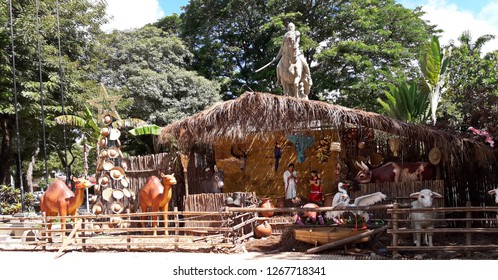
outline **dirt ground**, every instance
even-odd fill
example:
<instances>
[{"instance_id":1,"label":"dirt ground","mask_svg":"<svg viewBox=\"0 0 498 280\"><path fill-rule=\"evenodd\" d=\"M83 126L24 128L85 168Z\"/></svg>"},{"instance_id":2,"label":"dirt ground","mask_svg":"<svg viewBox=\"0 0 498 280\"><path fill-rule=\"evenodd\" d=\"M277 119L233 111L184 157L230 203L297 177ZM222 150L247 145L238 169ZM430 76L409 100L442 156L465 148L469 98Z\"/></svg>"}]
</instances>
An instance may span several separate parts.
<instances>
[{"instance_id":1,"label":"dirt ground","mask_svg":"<svg viewBox=\"0 0 498 280\"><path fill-rule=\"evenodd\" d=\"M245 244L245 249L249 252L262 252L266 253L279 252L305 252L314 246L294 239L292 228L285 231L280 235L275 235L265 238L248 240ZM384 232L372 236L369 242L358 244L352 244L338 248L327 250L318 254L360 255L366 258L370 257L390 259L394 259L392 253L386 249L391 243L392 236ZM441 251L399 251L400 256L395 258L410 259L433 259L444 260L457 259L480 260L493 260L498 259L498 251L495 250L466 252L462 251ZM458 234L436 234L433 241L435 246L440 246L461 245L465 244L465 235L460 233ZM479 245L494 244L498 244L498 234L472 234L472 244ZM405 235L400 241L400 245L411 245L411 236Z\"/></svg>"}]
</instances>

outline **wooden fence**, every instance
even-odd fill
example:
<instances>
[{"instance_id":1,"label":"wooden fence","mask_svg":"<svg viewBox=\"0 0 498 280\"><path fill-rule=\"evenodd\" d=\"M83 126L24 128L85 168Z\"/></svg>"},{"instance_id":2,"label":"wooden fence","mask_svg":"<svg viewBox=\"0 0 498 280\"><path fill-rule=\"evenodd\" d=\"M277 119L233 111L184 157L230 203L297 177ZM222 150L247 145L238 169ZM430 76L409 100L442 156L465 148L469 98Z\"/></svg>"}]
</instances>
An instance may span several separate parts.
<instances>
[{"instance_id":1,"label":"wooden fence","mask_svg":"<svg viewBox=\"0 0 498 280\"><path fill-rule=\"evenodd\" d=\"M66 223L66 230L61 230L60 217L45 217L41 216L21 217L3 216L0 220L0 250L125 250L130 251L153 250L195 250L204 249L208 250L231 249L253 234L252 230L248 232L243 230L246 226L256 223L259 219L252 213L181 211L123 214L101 215L81 215L75 220ZM151 215L157 215L158 228L151 228ZM168 226L165 228L162 217L165 212L168 216ZM221 223L213 225L210 218L215 215ZM55 219L52 228L48 229L49 219ZM188 223L193 219L197 222L194 226ZM68 232L70 237L62 238L63 233L67 236ZM145 227L141 225L144 217ZM72 217L66 216L68 220ZM152 234L156 231L157 235Z\"/></svg>"},{"instance_id":2,"label":"wooden fence","mask_svg":"<svg viewBox=\"0 0 498 280\"><path fill-rule=\"evenodd\" d=\"M353 201L356 197L377 192L382 192L387 196L386 200L376 204L391 204L396 202L402 204L410 204L414 199L410 198L410 194L417 192L423 189L429 189L444 196L444 180L434 180L432 181L402 182L394 183L395 182L362 184L360 186L360 190L355 191L351 191L351 200ZM390 217L386 211L382 209L372 210L373 219L390 219ZM444 207L444 200L436 200L434 202L434 207Z\"/></svg>"},{"instance_id":3,"label":"wooden fence","mask_svg":"<svg viewBox=\"0 0 498 280\"><path fill-rule=\"evenodd\" d=\"M447 207L420 209L402 208L396 202L391 209L386 210L392 217L392 228L387 231L392 237L392 245L387 247L395 254L398 250L409 251L409 250L418 251L451 250L453 251L462 250L466 251L473 250L494 250L498 249L498 244L489 244L489 240L484 242L475 237L475 235L488 234L496 235L498 233L497 220L498 207L472 207L469 202L466 207ZM449 234L456 234L461 235L459 240L466 240L462 243L455 242L451 245L437 245L436 241L434 246L414 246L412 237L414 233L433 233L435 240L439 234L447 238ZM428 212L436 213L436 219L430 220L436 223L435 229L420 229L416 230L409 227L409 223L408 215L413 212ZM456 218L448 214L459 213L465 214L463 218ZM446 227L450 224L454 224L455 221L462 226L456 227ZM489 225L494 225L494 227L482 227L483 222ZM399 241L403 238L404 241ZM482 218L484 216L488 217Z\"/></svg>"}]
</instances>

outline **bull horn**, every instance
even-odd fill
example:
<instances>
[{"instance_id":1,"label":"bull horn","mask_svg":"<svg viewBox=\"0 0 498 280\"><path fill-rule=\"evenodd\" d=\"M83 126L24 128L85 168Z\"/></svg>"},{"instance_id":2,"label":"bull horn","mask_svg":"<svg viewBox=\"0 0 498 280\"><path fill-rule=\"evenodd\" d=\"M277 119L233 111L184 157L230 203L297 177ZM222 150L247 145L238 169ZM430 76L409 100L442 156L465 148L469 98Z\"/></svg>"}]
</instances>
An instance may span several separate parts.
<instances>
[{"instance_id":1,"label":"bull horn","mask_svg":"<svg viewBox=\"0 0 498 280\"><path fill-rule=\"evenodd\" d=\"M361 162L361 164L363 168L365 171L369 171L369 167L363 162Z\"/></svg>"},{"instance_id":2,"label":"bull horn","mask_svg":"<svg viewBox=\"0 0 498 280\"><path fill-rule=\"evenodd\" d=\"M355 161L354 161L356 166L361 170L364 170L365 169L363 165L361 164L359 163L361 162ZM362 161L361 163L363 163ZM368 168L367 169L368 171Z\"/></svg>"}]
</instances>

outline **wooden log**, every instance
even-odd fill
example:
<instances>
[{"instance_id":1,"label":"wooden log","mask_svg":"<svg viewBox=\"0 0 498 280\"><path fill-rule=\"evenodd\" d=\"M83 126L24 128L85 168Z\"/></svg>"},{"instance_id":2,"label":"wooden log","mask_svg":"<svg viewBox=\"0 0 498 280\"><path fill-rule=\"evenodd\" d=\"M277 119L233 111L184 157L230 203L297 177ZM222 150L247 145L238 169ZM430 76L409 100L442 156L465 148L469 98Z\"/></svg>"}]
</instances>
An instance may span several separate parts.
<instances>
[{"instance_id":1,"label":"wooden log","mask_svg":"<svg viewBox=\"0 0 498 280\"><path fill-rule=\"evenodd\" d=\"M306 253L311 254L317 253L325 250L344 245L355 241L372 235L386 230L391 226L389 225L385 225L385 226L378 228L374 230L369 230L366 232L353 236L336 241L326 244L313 248L307 250Z\"/></svg>"},{"instance_id":2,"label":"wooden log","mask_svg":"<svg viewBox=\"0 0 498 280\"><path fill-rule=\"evenodd\" d=\"M56 259L60 257L63 251L70 243L74 242L73 238L80 227L81 227L82 223L82 219L79 219L74 226L73 230L71 232L67 238L64 238L64 234L63 237L63 243L61 247L57 253L54 257L54 259Z\"/></svg>"}]
</instances>

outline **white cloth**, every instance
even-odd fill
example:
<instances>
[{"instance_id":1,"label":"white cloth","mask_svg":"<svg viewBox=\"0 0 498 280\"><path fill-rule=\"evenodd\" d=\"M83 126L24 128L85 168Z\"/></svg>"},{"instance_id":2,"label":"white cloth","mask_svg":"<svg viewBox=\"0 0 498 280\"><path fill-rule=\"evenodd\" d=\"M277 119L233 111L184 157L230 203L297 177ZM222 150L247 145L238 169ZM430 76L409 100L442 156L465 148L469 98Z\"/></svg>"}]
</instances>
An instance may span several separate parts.
<instances>
[{"instance_id":1,"label":"white cloth","mask_svg":"<svg viewBox=\"0 0 498 280\"><path fill-rule=\"evenodd\" d=\"M296 197L297 195L297 172L293 170L292 175L288 170L284 172L284 173L285 195L286 199L292 199Z\"/></svg>"}]
</instances>

